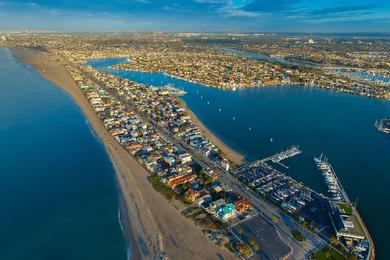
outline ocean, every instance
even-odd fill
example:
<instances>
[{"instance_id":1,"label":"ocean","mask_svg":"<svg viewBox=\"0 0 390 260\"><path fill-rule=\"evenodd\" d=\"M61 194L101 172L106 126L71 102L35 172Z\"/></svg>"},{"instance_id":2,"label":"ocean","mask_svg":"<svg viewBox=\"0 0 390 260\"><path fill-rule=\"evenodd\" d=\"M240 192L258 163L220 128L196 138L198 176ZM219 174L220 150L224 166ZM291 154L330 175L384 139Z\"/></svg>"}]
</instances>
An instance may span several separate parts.
<instances>
[{"instance_id":1,"label":"ocean","mask_svg":"<svg viewBox=\"0 0 390 260\"><path fill-rule=\"evenodd\" d=\"M16 60L8 48L0 48L0 200L0 259L126 259L126 244L123 237L118 217L118 193L114 168L102 144L91 131L87 121L80 109L67 94L43 78L30 67Z\"/></svg>"}]
</instances>

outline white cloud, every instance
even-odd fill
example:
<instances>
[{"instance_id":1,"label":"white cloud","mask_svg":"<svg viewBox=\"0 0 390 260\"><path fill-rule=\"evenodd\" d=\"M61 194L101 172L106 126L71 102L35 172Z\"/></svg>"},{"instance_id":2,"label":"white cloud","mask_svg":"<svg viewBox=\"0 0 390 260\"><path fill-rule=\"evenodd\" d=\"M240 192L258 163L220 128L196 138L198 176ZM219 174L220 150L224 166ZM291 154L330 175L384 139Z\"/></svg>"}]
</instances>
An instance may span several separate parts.
<instances>
[{"instance_id":1,"label":"white cloud","mask_svg":"<svg viewBox=\"0 0 390 260\"><path fill-rule=\"evenodd\" d=\"M151 3L151 0L131 0L134 2L142 3L149 4Z\"/></svg>"},{"instance_id":2,"label":"white cloud","mask_svg":"<svg viewBox=\"0 0 390 260\"><path fill-rule=\"evenodd\" d=\"M223 4L229 2L226 0L195 0L193 1L199 3L212 4Z\"/></svg>"}]
</instances>

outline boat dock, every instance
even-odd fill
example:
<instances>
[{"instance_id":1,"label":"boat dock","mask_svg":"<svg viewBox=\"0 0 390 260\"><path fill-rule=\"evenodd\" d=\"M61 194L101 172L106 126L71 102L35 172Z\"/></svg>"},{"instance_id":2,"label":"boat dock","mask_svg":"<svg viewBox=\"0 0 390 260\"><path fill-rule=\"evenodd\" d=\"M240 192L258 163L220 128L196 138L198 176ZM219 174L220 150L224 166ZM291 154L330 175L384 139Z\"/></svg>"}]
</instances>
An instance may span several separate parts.
<instances>
[{"instance_id":1,"label":"boat dock","mask_svg":"<svg viewBox=\"0 0 390 260\"><path fill-rule=\"evenodd\" d=\"M350 201L346 193L333 168L326 157L322 154L318 157L313 158L315 163L316 163L317 167L321 172L323 176L328 187L328 191L332 196L331 200L332 199L338 201L350 203Z\"/></svg>"},{"instance_id":2,"label":"boat dock","mask_svg":"<svg viewBox=\"0 0 390 260\"><path fill-rule=\"evenodd\" d=\"M375 259L375 249L374 242L365 224L356 208L356 205L351 202L331 164L329 163L327 158L322 154L318 157L314 157L314 161L324 177L329 189L329 192L333 197L328 199L331 206L331 210L330 214L334 229L338 238L343 237L352 240L358 241L356 245L363 244L366 240L369 245L363 246L357 246L354 251L354 254L360 259L364 259L371 260ZM342 225L336 225L337 222ZM336 215L337 210L338 208L338 212Z\"/></svg>"},{"instance_id":3,"label":"boat dock","mask_svg":"<svg viewBox=\"0 0 390 260\"><path fill-rule=\"evenodd\" d=\"M271 161L276 164L278 164L283 167L287 169L289 167L281 163L281 161L295 156L302 153L303 152L299 149L299 145L294 145L296 146L292 146L286 150L283 151L269 157L259 160L261 163L265 163L269 161Z\"/></svg>"},{"instance_id":4,"label":"boat dock","mask_svg":"<svg viewBox=\"0 0 390 260\"><path fill-rule=\"evenodd\" d=\"M289 167L281 163L281 161L297 155L302 153L303 152L299 149L299 145L295 145L283 151L268 157L258 160L245 164L244 164L236 169L236 171L239 171L243 169L248 168L255 167L266 163L267 162L271 161L274 163L278 164L283 167L287 169Z\"/></svg>"}]
</instances>

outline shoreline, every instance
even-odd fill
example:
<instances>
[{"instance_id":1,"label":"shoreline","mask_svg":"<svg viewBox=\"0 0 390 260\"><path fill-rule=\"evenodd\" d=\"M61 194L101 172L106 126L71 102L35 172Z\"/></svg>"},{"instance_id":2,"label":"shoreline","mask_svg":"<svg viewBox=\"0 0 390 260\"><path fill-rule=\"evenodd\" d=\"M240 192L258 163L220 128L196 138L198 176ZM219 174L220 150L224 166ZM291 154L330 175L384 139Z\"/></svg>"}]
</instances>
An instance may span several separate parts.
<instances>
[{"instance_id":1,"label":"shoreline","mask_svg":"<svg viewBox=\"0 0 390 260\"><path fill-rule=\"evenodd\" d=\"M17 47L8 46L16 58L23 64L29 65L41 76L45 79L51 82L62 91L69 95L82 112L92 133L100 141L107 153L115 171L121 171L117 168L112 149L116 149L108 144L106 138L109 136L105 136L98 124L98 117L94 118L90 111L86 107L87 104L81 100L82 97L77 92L76 85L71 77L67 78L65 72L68 73L61 63L63 71L59 68L54 68L57 66L52 64L53 68L48 68L50 64L45 64L37 60L46 54L46 57L51 54L38 51ZM141 259L140 253L137 247L129 241L134 241L134 235L131 229L130 219L132 219L131 214L125 202L125 198L122 192L122 189L117 189L118 193L118 209L122 223L120 223L125 230L123 230L123 235L126 246L126 250L131 250L131 255ZM116 181L116 186L121 186L117 176ZM64 74L61 78L57 74ZM50 69L55 70L52 72L47 70ZM126 230L130 230L130 232L126 232ZM59 62L59 60L53 62ZM63 78L65 74L65 79ZM81 90L80 93L82 95Z\"/></svg>"},{"instance_id":2,"label":"shoreline","mask_svg":"<svg viewBox=\"0 0 390 260\"><path fill-rule=\"evenodd\" d=\"M216 85L212 85L198 81L191 80L189 79L164 72L161 73L168 76L174 78L201 85L205 87L209 87L227 91L243 90L247 89L256 88L262 88L278 86L284 86L284 85L293 87L297 86L313 88L323 89L336 92L350 94L358 96L371 98L377 100L383 100L387 101L390 100L390 94L387 94L387 96L381 97L366 94L353 91L343 88L330 87L318 84L311 85L299 82L288 82L270 83L259 85L253 85L242 87L237 87L231 88L218 86ZM146 71L139 70L135 70L119 68L114 68L119 70L128 71L148 73L159 73L159 72L144 70Z\"/></svg>"},{"instance_id":3,"label":"shoreline","mask_svg":"<svg viewBox=\"0 0 390 260\"><path fill-rule=\"evenodd\" d=\"M119 187L118 194L120 198L118 203L123 226L125 239L130 237L131 242L130 246L132 259L160 259L162 253L172 259L217 259L219 255L227 259L234 259L234 257L227 249L218 247L211 242L201 233L201 229L194 224L191 220L186 218L164 197L154 189L148 180L149 173L110 135L73 79L65 68L63 59L51 53L42 51L10 46L15 57L25 64L31 65L41 76L66 92L78 106L103 144L113 164L116 174L116 179Z\"/></svg>"},{"instance_id":4,"label":"shoreline","mask_svg":"<svg viewBox=\"0 0 390 260\"><path fill-rule=\"evenodd\" d=\"M214 144L225 154L228 159L238 165L245 161L245 157L241 154L226 144L210 130L206 127L203 123L196 115L192 110L190 110L184 100L179 98L183 106L188 113L193 123L199 128L206 138L212 142Z\"/></svg>"}]
</instances>

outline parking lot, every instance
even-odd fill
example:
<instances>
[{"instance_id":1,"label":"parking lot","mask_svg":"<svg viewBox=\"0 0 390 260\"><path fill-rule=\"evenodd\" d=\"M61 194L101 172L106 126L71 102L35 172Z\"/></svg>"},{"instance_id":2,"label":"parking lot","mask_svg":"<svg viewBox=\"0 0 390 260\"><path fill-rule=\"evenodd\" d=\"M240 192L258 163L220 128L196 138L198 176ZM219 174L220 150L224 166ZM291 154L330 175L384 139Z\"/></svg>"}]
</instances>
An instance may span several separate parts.
<instances>
[{"instance_id":1,"label":"parking lot","mask_svg":"<svg viewBox=\"0 0 390 260\"><path fill-rule=\"evenodd\" d=\"M249 219L243 221L238 224L231 227L231 231L241 240L245 243L248 243L248 238L253 238L258 245L260 250L251 258L256 259L279 259L286 255L290 252L290 248L280 239L273 225L266 221L263 217L257 215Z\"/></svg>"}]
</instances>

